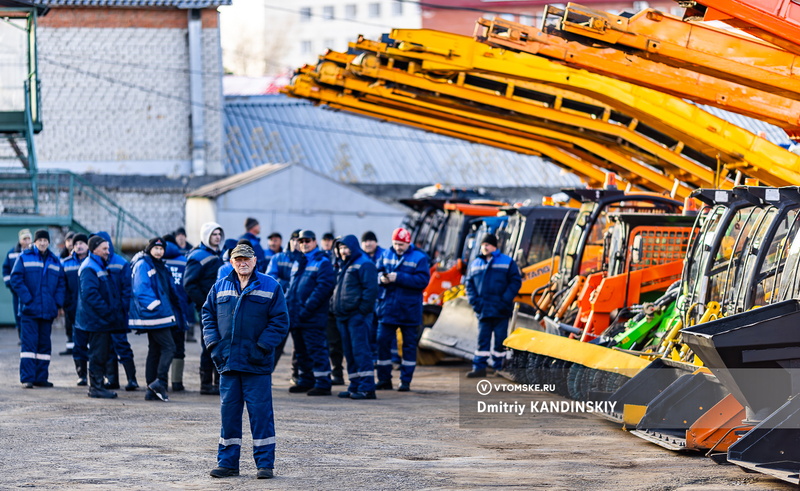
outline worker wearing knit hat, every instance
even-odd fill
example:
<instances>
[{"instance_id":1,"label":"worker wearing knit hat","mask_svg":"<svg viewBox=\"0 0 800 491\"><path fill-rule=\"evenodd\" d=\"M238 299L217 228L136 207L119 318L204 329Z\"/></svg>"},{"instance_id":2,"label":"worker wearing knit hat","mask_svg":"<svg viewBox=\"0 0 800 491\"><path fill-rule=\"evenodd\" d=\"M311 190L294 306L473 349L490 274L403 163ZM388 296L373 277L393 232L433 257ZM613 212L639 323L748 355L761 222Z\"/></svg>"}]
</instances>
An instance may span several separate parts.
<instances>
[{"instance_id":1,"label":"worker wearing knit hat","mask_svg":"<svg viewBox=\"0 0 800 491\"><path fill-rule=\"evenodd\" d=\"M261 244L261 241L259 236L261 229L260 225L257 219L250 217L248 217L245 222L245 226L246 232L239 238L249 240L257 260L256 268L258 272L265 273L269 265L269 261Z\"/></svg>"},{"instance_id":2,"label":"worker wearing knit hat","mask_svg":"<svg viewBox=\"0 0 800 491\"><path fill-rule=\"evenodd\" d=\"M481 240L481 254L470 263L464 283L466 288L467 297L479 321L477 347L473 359L473 369L467 375L468 379L487 376L487 365L494 370L502 370L505 357L504 341L507 335L509 319L513 313L514 301L522 282L520 270L513 259L499 251L497 236L488 233Z\"/></svg>"},{"instance_id":3,"label":"worker wearing knit hat","mask_svg":"<svg viewBox=\"0 0 800 491\"><path fill-rule=\"evenodd\" d=\"M46 239L49 244L50 240L50 235L48 230L44 229L38 229L34 234L34 242L35 242L41 239Z\"/></svg>"},{"instance_id":4,"label":"worker wearing knit hat","mask_svg":"<svg viewBox=\"0 0 800 491\"><path fill-rule=\"evenodd\" d=\"M18 233L18 238L21 240L25 238L26 237L30 239L32 238L32 235L30 229L21 229Z\"/></svg>"},{"instance_id":5,"label":"worker wearing knit hat","mask_svg":"<svg viewBox=\"0 0 800 491\"><path fill-rule=\"evenodd\" d=\"M98 235L92 235L89 239L88 241L89 251L93 253L102 243L107 242L104 238Z\"/></svg>"}]
</instances>

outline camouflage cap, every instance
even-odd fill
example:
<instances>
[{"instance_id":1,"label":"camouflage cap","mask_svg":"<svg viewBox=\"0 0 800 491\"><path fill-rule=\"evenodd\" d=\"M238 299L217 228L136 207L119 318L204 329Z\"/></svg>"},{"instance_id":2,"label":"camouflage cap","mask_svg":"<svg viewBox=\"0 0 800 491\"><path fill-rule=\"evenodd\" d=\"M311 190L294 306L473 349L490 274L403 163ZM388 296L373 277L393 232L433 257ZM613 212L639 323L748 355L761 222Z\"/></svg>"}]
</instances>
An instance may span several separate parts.
<instances>
[{"instance_id":1,"label":"camouflage cap","mask_svg":"<svg viewBox=\"0 0 800 491\"><path fill-rule=\"evenodd\" d=\"M253 258L255 255L253 248L245 244L238 244L232 251L229 258L233 259L237 257Z\"/></svg>"}]
</instances>

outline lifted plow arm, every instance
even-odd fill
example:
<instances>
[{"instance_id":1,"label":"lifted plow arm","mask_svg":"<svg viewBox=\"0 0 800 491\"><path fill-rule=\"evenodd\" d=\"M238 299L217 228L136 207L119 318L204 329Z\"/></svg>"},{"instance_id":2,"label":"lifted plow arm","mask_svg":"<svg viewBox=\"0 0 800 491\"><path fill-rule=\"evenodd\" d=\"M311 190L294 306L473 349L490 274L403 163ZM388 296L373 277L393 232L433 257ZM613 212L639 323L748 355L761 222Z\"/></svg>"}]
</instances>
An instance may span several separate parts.
<instances>
[{"instance_id":1,"label":"lifted plow arm","mask_svg":"<svg viewBox=\"0 0 800 491\"><path fill-rule=\"evenodd\" d=\"M516 53L475 42L463 36L428 30L407 30L397 29L392 31L392 38L398 42L397 47L386 47L387 52L415 60L420 70L434 73L470 70L550 84L589 96L636 117L665 133L691 145L708 157L719 160L726 170L740 170L749 175L756 173L765 175L765 182L775 185L787 185L793 182L800 182L800 156L795 155L747 131L713 116L699 108L672 96L552 62L544 58L524 53Z\"/></svg>"}]
</instances>

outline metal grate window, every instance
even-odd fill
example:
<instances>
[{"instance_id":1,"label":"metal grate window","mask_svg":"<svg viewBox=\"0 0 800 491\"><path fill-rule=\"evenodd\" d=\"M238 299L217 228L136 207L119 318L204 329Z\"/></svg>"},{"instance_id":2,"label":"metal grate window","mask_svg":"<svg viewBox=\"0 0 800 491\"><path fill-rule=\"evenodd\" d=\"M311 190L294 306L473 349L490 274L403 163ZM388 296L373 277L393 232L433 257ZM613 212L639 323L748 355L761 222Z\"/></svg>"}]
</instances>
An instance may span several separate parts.
<instances>
[{"instance_id":1,"label":"metal grate window","mask_svg":"<svg viewBox=\"0 0 800 491\"><path fill-rule=\"evenodd\" d=\"M645 269L649 267L676 261L682 261L685 257L687 248L692 231L691 227L682 228L674 227L667 228L663 227L637 227L634 231L629 252L629 257L633 257L633 250L638 244L638 262L631 261L630 271ZM638 241L636 237L642 237Z\"/></svg>"}]
</instances>

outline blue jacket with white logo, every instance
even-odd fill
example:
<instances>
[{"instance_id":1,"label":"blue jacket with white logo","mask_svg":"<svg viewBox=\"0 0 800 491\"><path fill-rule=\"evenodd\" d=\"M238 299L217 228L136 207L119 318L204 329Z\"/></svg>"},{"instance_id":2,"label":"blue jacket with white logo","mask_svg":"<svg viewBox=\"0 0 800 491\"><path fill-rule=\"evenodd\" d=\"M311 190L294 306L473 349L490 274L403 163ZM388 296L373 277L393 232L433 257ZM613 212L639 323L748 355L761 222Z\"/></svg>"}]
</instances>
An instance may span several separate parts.
<instances>
[{"instance_id":1,"label":"blue jacket with white logo","mask_svg":"<svg viewBox=\"0 0 800 491\"><path fill-rule=\"evenodd\" d=\"M36 247L32 246L22 252L15 262L11 273L10 283L19 300L19 314L30 317L51 320L58 316L58 309L63 306L65 291L65 281L63 269L59 259L49 248L43 256Z\"/></svg>"},{"instance_id":2,"label":"blue jacket with white logo","mask_svg":"<svg viewBox=\"0 0 800 491\"><path fill-rule=\"evenodd\" d=\"M376 246L376 248L372 255L368 254L369 253L364 252L365 256L369 258L373 263L377 263L378 260L382 255L385 250L385 249L379 246Z\"/></svg>"},{"instance_id":3,"label":"blue jacket with white logo","mask_svg":"<svg viewBox=\"0 0 800 491\"><path fill-rule=\"evenodd\" d=\"M299 261L293 263L290 282L286 298L293 328L298 327L322 327L326 325L330 299L336 282L333 267L324 252L316 248L309 253L303 255Z\"/></svg>"},{"instance_id":4,"label":"blue jacket with white logo","mask_svg":"<svg viewBox=\"0 0 800 491\"><path fill-rule=\"evenodd\" d=\"M122 299L116 283L110 275L105 261L97 255L89 253L88 257L83 261L79 270L80 289L76 319L76 327L86 331L95 332L114 332L121 333L127 331L127 307L122 305Z\"/></svg>"},{"instance_id":5,"label":"blue jacket with white logo","mask_svg":"<svg viewBox=\"0 0 800 491\"><path fill-rule=\"evenodd\" d=\"M513 310L514 299L518 292L522 282L520 271L516 263L508 256L497 250L487 256L479 256L471 262L467 272L465 283L466 290L470 303L479 319L511 317Z\"/></svg>"},{"instance_id":6,"label":"blue jacket with white logo","mask_svg":"<svg viewBox=\"0 0 800 491\"><path fill-rule=\"evenodd\" d=\"M11 277L11 273L13 269L14 264L17 258L21 252L21 245L17 244L16 246L9 250L5 258L2 268L3 279L4 283L7 288L11 289L10 281Z\"/></svg>"},{"instance_id":7,"label":"blue jacket with white logo","mask_svg":"<svg viewBox=\"0 0 800 491\"><path fill-rule=\"evenodd\" d=\"M397 272L396 281L388 284L379 284L378 301L376 312L380 321L387 324L409 326L418 326L422 325L423 308L422 303L423 290L427 287L430 279L429 263L427 255L412 244L402 256L398 256L393 247L384 250L377 262L377 270L379 275Z\"/></svg>"},{"instance_id":8,"label":"blue jacket with white logo","mask_svg":"<svg viewBox=\"0 0 800 491\"><path fill-rule=\"evenodd\" d=\"M185 256L177 245L167 241L163 260L172 275L174 286L174 290L177 295L179 300L182 319L177 318L178 328L183 329L189 329L189 323L193 323L192 319L194 318L189 308L190 305L188 296L183 285L183 279L185 275L187 260Z\"/></svg>"},{"instance_id":9,"label":"blue jacket with white logo","mask_svg":"<svg viewBox=\"0 0 800 491\"><path fill-rule=\"evenodd\" d=\"M289 329L289 319L286 304L282 290L276 281L268 276L257 272L253 273L247 286L242 290L236 271L218 281L211 289L202 310L203 335L206 345L219 372L236 371L261 374L270 374L273 369L275 349L285 337Z\"/></svg>"},{"instance_id":10,"label":"blue jacket with white logo","mask_svg":"<svg viewBox=\"0 0 800 491\"><path fill-rule=\"evenodd\" d=\"M278 282L281 286L284 292L288 291L293 263L298 260L303 256L301 252L291 252L288 251L274 254L271 258L266 273Z\"/></svg>"},{"instance_id":11,"label":"blue jacket with white logo","mask_svg":"<svg viewBox=\"0 0 800 491\"><path fill-rule=\"evenodd\" d=\"M130 304L128 324L131 329L145 330L166 328L176 325L177 314L173 309L171 297L177 299L177 295L174 290L172 277L166 266L162 262L160 274L154 260L149 254L141 254L134 263L133 270L133 286Z\"/></svg>"}]
</instances>

